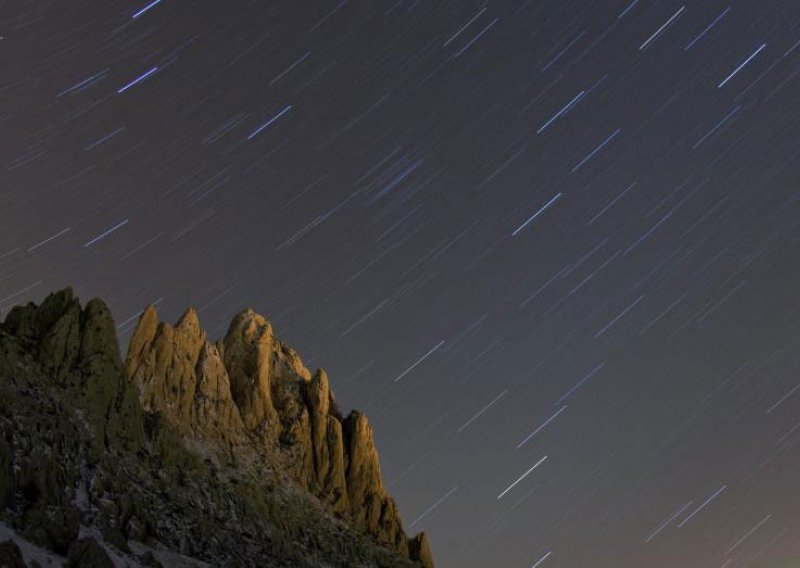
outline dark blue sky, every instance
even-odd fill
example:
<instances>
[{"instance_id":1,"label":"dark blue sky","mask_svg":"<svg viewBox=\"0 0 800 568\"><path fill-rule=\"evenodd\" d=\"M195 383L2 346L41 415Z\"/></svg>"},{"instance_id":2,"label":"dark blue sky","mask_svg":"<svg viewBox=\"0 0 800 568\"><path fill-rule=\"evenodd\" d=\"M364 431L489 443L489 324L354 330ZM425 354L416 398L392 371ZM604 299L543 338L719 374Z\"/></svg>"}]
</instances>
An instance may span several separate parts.
<instances>
[{"instance_id":1,"label":"dark blue sky","mask_svg":"<svg viewBox=\"0 0 800 568\"><path fill-rule=\"evenodd\" d=\"M375 428L386 481L409 528L428 530L438 566L735 567L800 557L800 300L800 5L796 0L437 2L423 0L366 2L42 1L0 5L0 311L69 284L85 299L98 295L110 302L125 342L142 307L154 301L167 319L194 305L213 338L222 335L233 313L249 305L266 315L311 367L324 366L342 407L365 409Z\"/></svg>"}]
</instances>

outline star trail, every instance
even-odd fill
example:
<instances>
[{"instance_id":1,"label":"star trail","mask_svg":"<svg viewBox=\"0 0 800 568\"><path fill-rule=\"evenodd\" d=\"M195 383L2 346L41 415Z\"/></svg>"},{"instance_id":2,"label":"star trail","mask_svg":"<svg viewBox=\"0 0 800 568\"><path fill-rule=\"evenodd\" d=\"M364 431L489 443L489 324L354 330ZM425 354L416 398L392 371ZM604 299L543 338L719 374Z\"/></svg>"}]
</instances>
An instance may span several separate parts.
<instances>
[{"instance_id":1,"label":"star trail","mask_svg":"<svg viewBox=\"0 0 800 568\"><path fill-rule=\"evenodd\" d=\"M270 319L278 336L297 349L308 367L324 367L342 407L364 409L373 425L384 472L407 527L428 532L437 565L444 567L721 567L800 561L800 427L800 48L800 4L794 0L661 0L421 2L417 0L272 2L42 0L34 3L5 3L0 10L0 312L71 284L84 301L98 295L109 301L124 345L143 307L155 303L168 321L192 305L213 339L223 335L233 314L249 305Z\"/></svg>"}]
</instances>

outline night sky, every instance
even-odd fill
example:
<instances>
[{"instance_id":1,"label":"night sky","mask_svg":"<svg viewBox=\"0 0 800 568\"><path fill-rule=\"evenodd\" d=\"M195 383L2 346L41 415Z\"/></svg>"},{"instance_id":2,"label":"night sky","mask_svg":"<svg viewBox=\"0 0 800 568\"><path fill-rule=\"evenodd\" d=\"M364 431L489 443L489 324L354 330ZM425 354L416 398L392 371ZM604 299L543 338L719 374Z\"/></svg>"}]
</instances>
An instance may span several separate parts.
<instances>
[{"instance_id":1,"label":"night sky","mask_svg":"<svg viewBox=\"0 0 800 568\"><path fill-rule=\"evenodd\" d=\"M155 302L163 318L173 321L191 304L213 339L222 336L233 314L249 305L271 319L278 335L299 351L308 367L325 367L342 409L362 408L374 425L386 485L396 499L409 532L427 531L441 567L735 567L800 557L800 34L798 0L643 0L475 2L389 1L59 1L0 1L0 311L71 284L84 301L98 295L111 304L124 345L143 306Z\"/></svg>"}]
</instances>

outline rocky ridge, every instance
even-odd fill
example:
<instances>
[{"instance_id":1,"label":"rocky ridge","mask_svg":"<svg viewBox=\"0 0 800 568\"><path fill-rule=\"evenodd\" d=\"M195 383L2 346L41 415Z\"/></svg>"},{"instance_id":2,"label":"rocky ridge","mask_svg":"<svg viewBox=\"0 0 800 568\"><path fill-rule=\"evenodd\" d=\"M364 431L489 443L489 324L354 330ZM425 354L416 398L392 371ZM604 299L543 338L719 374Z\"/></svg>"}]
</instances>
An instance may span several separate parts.
<instances>
[{"instance_id":1,"label":"rocky ridge","mask_svg":"<svg viewBox=\"0 0 800 568\"><path fill-rule=\"evenodd\" d=\"M363 413L340 414L324 370L309 372L296 352L275 337L270 323L250 309L235 316L223 340L212 342L202 329L195 310L188 310L174 326L160 321L153 306L143 311L122 362L111 315L101 300L92 300L83 308L69 289L51 295L41 304L13 308L0 327L0 396L9 401L0 412L0 519L27 539L61 555L87 554L87 530L100 531L96 544L130 556L132 564L141 563L144 545L156 563L159 551L168 551L215 565L326 566L434 566L425 534L407 538L394 502L382 485L379 460L370 425Z\"/></svg>"}]
</instances>

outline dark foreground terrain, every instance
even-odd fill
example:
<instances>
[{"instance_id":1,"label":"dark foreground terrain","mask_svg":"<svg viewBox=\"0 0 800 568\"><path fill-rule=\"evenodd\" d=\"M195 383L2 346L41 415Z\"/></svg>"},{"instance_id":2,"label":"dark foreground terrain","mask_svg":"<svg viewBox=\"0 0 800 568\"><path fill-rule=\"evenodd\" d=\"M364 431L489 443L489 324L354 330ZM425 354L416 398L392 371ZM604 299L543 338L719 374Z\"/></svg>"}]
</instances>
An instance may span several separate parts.
<instances>
[{"instance_id":1,"label":"dark foreground terrain","mask_svg":"<svg viewBox=\"0 0 800 568\"><path fill-rule=\"evenodd\" d=\"M382 486L378 456L367 419L356 411L344 417L338 410L323 370L310 374L296 353L275 337L268 321L249 310L235 316L223 341L210 342L190 308L174 326L160 321L153 307L144 311L130 342L127 357L122 360L111 314L103 302L95 299L82 306L69 289L52 294L40 305L29 304L11 309L0 328L0 566L29 566L65 563L75 566L328 566L433 567L425 535L406 537L394 502Z\"/></svg>"}]
</instances>

